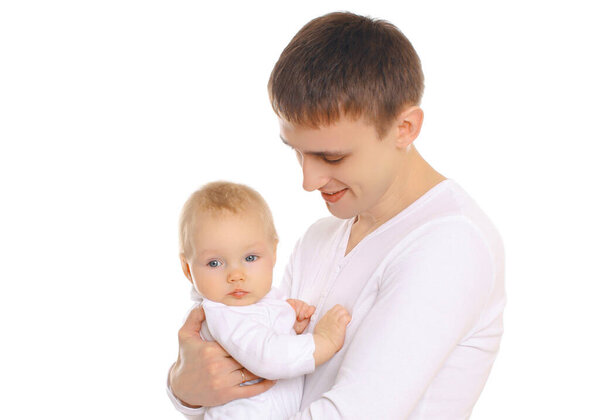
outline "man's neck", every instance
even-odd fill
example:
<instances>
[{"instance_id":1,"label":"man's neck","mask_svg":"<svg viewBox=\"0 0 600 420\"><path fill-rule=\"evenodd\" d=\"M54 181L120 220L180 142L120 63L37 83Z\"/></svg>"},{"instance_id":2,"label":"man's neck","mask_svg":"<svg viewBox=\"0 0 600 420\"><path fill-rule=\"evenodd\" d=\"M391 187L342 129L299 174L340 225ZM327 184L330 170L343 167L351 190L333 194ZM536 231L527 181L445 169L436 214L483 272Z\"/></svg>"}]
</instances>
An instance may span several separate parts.
<instances>
[{"instance_id":1,"label":"man's neck","mask_svg":"<svg viewBox=\"0 0 600 420\"><path fill-rule=\"evenodd\" d=\"M381 201L373 208L358 215L352 228L347 248L346 254L371 232L404 210L426 193L446 178L430 166L412 145L407 157L405 169L399 172L397 178Z\"/></svg>"}]
</instances>

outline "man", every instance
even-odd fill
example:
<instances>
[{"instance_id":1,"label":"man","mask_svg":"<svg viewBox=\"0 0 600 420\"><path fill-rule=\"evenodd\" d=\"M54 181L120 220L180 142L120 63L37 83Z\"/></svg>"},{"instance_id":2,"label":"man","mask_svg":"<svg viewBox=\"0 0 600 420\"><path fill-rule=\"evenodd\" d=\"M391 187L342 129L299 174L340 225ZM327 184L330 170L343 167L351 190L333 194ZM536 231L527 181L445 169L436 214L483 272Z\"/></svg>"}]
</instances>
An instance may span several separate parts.
<instances>
[{"instance_id":1,"label":"man","mask_svg":"<svg viewBox=\"0 0 600 420\"><path fill-rule=\"evenodd\" d=\"M289 262L282 288L290 297L303 300L317 307L307 330L336 302L349 309L352 315L344 347L335 357L306 376L300 418L467 418L480 394L497 353L502 332L502 314L505 302L504 283L504 257L501 239L486 216L457 184L438 173L420 156L413 144L419 133L424 115L419 105L423 90L423 76L419 58L407 38L389 23L347 13L334 13L313 20L300 30L284 50L271 75L269 91L273 107L280 120L281 140L295 150L303 172L303 187L308 191L319 190L333 217L317 221L299 241ZM180 355L170 373L170 384L176 406L191 418L202 411L193 406L208 406L263 392L271 384L266 381L250 387L238 387L240 366L220 349L202 342L196 335L204 315L193 311L180 331Z\"/></svg>"}]
</instances>

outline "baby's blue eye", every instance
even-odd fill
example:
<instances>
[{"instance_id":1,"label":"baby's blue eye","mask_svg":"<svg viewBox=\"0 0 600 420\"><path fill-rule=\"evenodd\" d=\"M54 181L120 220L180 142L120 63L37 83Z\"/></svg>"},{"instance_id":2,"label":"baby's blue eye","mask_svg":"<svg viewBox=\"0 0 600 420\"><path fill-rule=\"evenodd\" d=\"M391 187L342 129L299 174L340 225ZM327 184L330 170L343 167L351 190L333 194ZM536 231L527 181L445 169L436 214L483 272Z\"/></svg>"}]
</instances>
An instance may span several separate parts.
<instances>
[{"instance_id":1,"label":"baby's blue eye","mask_svg":"<svg viewBox=\"0 0 600 420\"><path fill-rule=\"evenodd\" d=\"M248 262L253 262L257 260L258 258L258 256L254 255L250 255L245 258L245 260Z\"/></svg>"},{"instance_id":2,"label":"baby's blue eye","mask_svg":"<svg viewBox=\"0 0 600 420\"><path fill-rule=\"evenodd\" d=\"M223 264L220 261L216 260L210 260L207 265L210 267L215 268Z\"/></svg>"}]
</instances>

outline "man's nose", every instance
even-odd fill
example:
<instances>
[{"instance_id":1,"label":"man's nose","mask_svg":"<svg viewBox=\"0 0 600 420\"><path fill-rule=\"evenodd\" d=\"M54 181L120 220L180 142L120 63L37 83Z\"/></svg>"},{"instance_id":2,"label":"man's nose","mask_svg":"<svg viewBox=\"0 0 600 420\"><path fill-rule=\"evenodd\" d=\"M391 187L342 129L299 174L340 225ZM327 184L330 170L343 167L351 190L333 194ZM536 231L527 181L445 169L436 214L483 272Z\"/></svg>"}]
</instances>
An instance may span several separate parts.
<instances>
[{"instance_id":1,"label":"man's nose","mask_svg":"<svg viewBox=\"0 0 600 420\"><path fill-rule=\"evenodd\" d=\"M302 156L299 160L302 168L303 176L303 189L310 192L320 188L325 185L328 181L327 177L322 171L318 162L315 162L314 158Z\"/></svg>"}]
</instances>

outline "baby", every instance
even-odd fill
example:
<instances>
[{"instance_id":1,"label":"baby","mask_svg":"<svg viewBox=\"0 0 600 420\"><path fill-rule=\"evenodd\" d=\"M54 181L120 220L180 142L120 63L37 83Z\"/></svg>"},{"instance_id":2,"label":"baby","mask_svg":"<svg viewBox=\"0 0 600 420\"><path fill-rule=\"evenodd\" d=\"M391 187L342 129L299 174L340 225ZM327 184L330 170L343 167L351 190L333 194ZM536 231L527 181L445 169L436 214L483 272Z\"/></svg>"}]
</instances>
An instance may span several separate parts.
<instances>
[{"instance_id":1,"label":"baby","mask_svg":"<svg viewBox=\"0 0 600 420\"><path fill-rule=\"evenodd\" d=\"M216 341L235 359L249 371L262 378L279 379L273 387L264 393L251 398L235 400L224 405L206 408L204 418L285 419L299 411L303 388L303 375L313 372L316 367L330 359L343 345L347 325L352 317L341 305L334 306L317 323L312 334L299 334L306 326L315 308L299 300L288 300L271 286L278 239L270 211L264 199L255 191L247 186L226 182L212 182L193 193L183 207L180 222L180 255L183 272L193 285L206 316L200 333L203 339ZM244 369L240 380L244 381Z\"/></svg>"}]
</instances>

